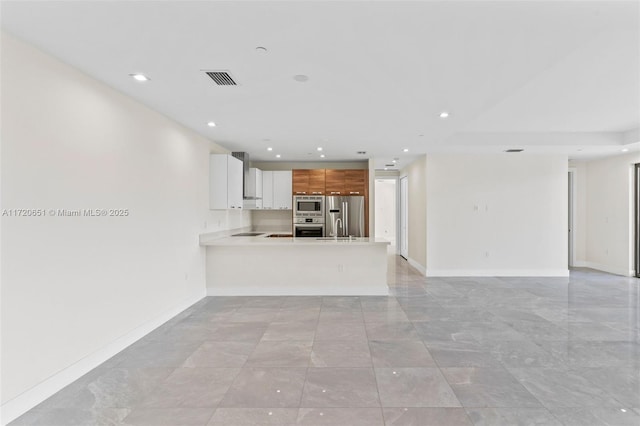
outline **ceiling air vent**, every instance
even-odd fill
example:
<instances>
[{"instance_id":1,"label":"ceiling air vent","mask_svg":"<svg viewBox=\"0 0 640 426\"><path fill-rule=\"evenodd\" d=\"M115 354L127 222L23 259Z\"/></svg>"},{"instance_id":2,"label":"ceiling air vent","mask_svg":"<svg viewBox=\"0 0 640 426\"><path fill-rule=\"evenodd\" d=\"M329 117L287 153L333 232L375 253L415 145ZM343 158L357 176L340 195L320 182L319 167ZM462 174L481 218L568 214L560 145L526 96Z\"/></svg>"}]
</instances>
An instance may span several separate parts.
<instances>
[{"instance_id":1,"label":"ceiling air vent","mask_svg":"<svg viewBox=\"0 0 640 426\"><path fill-rule=\"evenodd\" d=\"M393 164L385 164L385 167L395 167L395 164L391 163Z\"/></svg>"},{"instance_id":2,"label":"ceiling air vent","mask_svg":"<svg viewBox=\"0 0 640 426\"><path fill-rule=\"evenodd\" d=\"M519 153L524 151L524 149L508 149L503 152L510 153Z\"/></svg>"},{"instance_id":3,"label":"ceiling air vent","mask_svg":"<svg viewBox=\"0 0 640 426\"><path fill-rule=\"evenodd\" d=\"M204 71L217 85L228 86L236 86L237 84L231 76L228 71Z\"/></svg>"}]
</instances>

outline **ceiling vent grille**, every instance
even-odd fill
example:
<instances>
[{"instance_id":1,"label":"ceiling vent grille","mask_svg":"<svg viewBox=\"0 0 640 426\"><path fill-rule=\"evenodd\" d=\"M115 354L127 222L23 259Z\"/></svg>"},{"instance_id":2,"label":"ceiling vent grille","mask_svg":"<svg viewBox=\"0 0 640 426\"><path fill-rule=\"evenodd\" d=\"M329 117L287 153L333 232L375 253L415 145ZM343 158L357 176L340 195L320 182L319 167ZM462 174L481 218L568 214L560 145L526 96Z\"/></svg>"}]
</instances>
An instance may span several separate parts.
<instances>
[{"instance_id":1,"label":"ceiling vent grille","mask_svg":"<svg viewBox=\"0 0 640 426\"><path fill-rule=\"evenodd\" d=\"M524 151L524 149L508 149L503 152L510 153L519 153Z\"/></svg>"},{"instance_id":2,"label":"ceiling vent grille","mask_svg":"<svg viewBox=\"0 0 640 426\"><path fill-rule=\"evenodd\" d=\"M394 167L397 165L393 164L385 164L385 167Z\"/></svg>"},{"instance_id":3,"label":"ceiling vent grille","mask_svg":"<svg viewBox=\"0 0 640 426\"><path fill-rule=\"evenodd\" d=\"M237 84L228 71L204 71L217 85L226 86L236 86Z\"/></svg>"}]
</instances>

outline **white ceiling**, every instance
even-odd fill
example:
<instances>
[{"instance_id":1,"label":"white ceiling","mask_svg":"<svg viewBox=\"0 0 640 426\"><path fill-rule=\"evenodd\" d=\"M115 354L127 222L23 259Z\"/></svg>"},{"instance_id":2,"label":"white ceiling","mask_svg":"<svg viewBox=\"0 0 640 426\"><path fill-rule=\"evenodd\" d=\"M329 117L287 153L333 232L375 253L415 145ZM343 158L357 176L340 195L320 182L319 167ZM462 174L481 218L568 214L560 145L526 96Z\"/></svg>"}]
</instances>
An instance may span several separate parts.
<instances>
[{"instance_id":1,"label":"white ceiling","mask_svg":"<svg viewBox=\"0 0 640 426\"><path fill-rule=\"evenodd\" d=\"M434 152L497 152L514 146L536 152L561 152L577 157L619 153L624 144L638 150L637 131L640 125L640 10L638 1L493 1L454 1L438 2L344 2L82 1L57 2L1 1L2 28L31 43L231 150L249 151L253 160L270 161L279 153L282 161L318 160L317 146L323 146L327 161L362 159L355 151L363 150L380 165L399 157L401 167L415 154ZM237 87L218 87L200 70L229 70L239 83ZM138 84L128 76L136 71L147 74L152 81ZM298 74L308 75L309 81L301 84L292 78ZM452 112L447 121L438 117L443 109ZM256 52L258 45L268 48L266 55ZM205 125L210 119L218 123L214 129Z\"/></svg>"}]
</instances>

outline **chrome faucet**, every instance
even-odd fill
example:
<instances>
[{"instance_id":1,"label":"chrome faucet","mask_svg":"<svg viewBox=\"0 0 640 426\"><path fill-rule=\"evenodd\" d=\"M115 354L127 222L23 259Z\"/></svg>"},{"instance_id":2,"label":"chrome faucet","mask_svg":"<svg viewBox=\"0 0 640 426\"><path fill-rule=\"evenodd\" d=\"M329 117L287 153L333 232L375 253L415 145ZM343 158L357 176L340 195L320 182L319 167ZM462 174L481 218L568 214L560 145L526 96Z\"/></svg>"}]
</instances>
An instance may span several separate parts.
<instances>
[{"instance_id":1,"label":"chrome faucet","mask_svg":"<svg viewBox=\"0 0 640 426\"><path fill-rule=\"evenodd\" d=\"M336 219L334 222L335 235L334 235L337 239L338 235L338 221L340 224L340 228L344 229L343 228L343 226L341 218L336 218Z\"/></svg>"}]
</instances>

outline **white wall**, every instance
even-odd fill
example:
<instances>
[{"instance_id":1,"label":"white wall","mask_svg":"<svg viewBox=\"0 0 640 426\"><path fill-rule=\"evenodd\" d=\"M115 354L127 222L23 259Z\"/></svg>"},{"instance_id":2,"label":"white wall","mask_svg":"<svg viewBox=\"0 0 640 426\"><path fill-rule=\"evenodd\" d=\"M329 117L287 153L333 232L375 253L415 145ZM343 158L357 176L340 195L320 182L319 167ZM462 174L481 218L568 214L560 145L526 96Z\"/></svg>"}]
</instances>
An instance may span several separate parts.
<instances>
[{"instance_id":1,"label":"white wall","mask_svg":"<svg viewBox=\"0 0 640 426\"><path fill-rule=\"evenodd\" d=\"M172 121L49 56L3 33L1 74L2 94L2 209L59 209L108 208L129 209L128 217L2 217L2 401L5 419L34 403L101 359L108 351L119 350L114 344L132 332L196 301L205 294L204 253L197 241L207 222L210 230L250 225L250 213L208 212L208 154L212 149L220 153L224 150Z\"/></svg>"},{"instance_id":2,"label":"white wall","mask_svg":"<svg viewBox=\"0 0 640 426\"><path fill-rule=\"evenodd\" d=\"M396 236L396 212L397 206L396 193L397 179L384 179L376 178L375 183L375 216L376 220L375 225L375 237L385 239L389 241L395 246Z\"/></svg>"},{"instance_id":3,"label":"white wall","mask_svg":"<svg viewBox=\"0 0 640 426\"><path fill-rule=\"evenodd\" d=\"M580 238L585 240L585 256L580 259L580 265L594 268L622 275L632 275L635 268L633 260L633 240L634 236L633 213L633 165L640 162L640 154L635 153L582 163L575 163L585 170L586 178L578 182L580 194L585 194L586 216L586 226L579 231Z\"/></svg>"},{"instance_id":4,"label":"white wall","mask_svg":"<svg viewBox=\"0 0 640 426\"><path fill-rule=\"evenodd\" d=\"M452 155L437 154L428 156L426 169L427 205L427 274L433 276L459 275L472 276L492 275L499 276L559 276L567 274L567 237L568 169L566 156L533 156L524 154L468 155Z\"/></svg>"},{"instance_id":5,"label":"white wall","mask_svg":"<svg viewBox=\"0 0 640 426\"><path fill-rule=\"evenodd\" d=\"M426 216L427 218L427 156L420 156L418 159L405 167L400 172L400 177L407 176L408 182L408 249L409 262L424 274L427 263L427 242L428 234Z\"/></svg>"},{"instance_id":6,"label":"white wall","mask_svg":"<svg viewBox=\"0 0 640 426\"><path fill-rule=\"evenodd\" d=\"M584 266L587 258L586 252L588 223L587 225L587 187L586 183L587 177L587 164L583 163L569 162L569 169L574 171L574 225L573 229L574 247L574 266Z\"/></svg>"}]
</instances>

